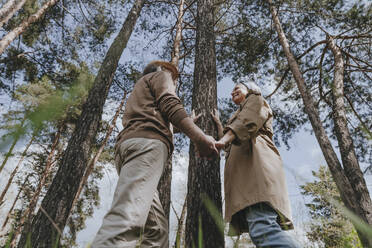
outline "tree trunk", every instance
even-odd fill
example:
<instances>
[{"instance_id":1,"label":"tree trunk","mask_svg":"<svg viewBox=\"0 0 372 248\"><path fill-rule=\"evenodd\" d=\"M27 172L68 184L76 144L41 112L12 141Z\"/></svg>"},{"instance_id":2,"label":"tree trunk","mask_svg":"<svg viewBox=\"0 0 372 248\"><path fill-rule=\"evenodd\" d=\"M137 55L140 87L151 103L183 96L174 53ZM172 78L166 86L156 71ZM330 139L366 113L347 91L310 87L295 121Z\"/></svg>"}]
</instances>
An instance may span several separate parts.
<instances>
[{"instance_id":1,"label":"tree trunk","mask_svg":"<svg viewBox=\"0 0 372 248\"><path fill-rule=\"evenodd\" d=\"M6 23L7 23L10 18L12 18L15 13L20 9L21 9L24 4L25 4L26 0L21 0L17 2L16 0L9 0L8 2L4 4L2 8L0 10L0 28Z\"/></svg>"},{"instance_id":2,"label":"tree trunk","mask_svg":"<svg viewBox=\"0 0 372 248\"><path fill-rule=\"evenodd\" d=\"M121 55L129 39L134 28L135 24L146 1L144 0L137 0L130 11L120 31L108 51L96 77L92 88L89 92L87 99L82 108L82 112L75 129L62 156L59 168L37 214L32 222L30 240L32 247L53 247L53 245L59 237L58 229L63 230L72 207L72 203L78 190L82 178L87 167L91 151L91 147L93 143L98 129L102 114L104 104L116 70ZM23 248L20 244L18 247Z\"/></svg>"},{"instance_id":3,"label":"tree trunk","mask_svg":"<svg viewBox=\"0 0 372 248\"><path fill-rule=\"evenodd\" d=\"M15 168L11 174L5 187L0 196L0 205L2 204L4 197L6 194L16 174L18 170L20 165L21 165L28 150L32 143L33 143L35 136L32 136L31 140L30 141L26 146Z\"/></svg>"},{"instance_id":4,"label":"tree trunk","mask_svg":"<svg viewBox=\"0 0 372 248\"><path fill-rule=\"evenodd\" d=\"M176 238L174 247L177 248L181 248L182 239L183 241L184 239L184 221L186 214L187 210L186 208L187 204L187 200L185 199L182 209L181 214L178 220L178 225L176 234Z\"/></svg>"},{"instance_id":5,"label":"tree trunk","mask_svg":"<svg viewBox=\"0 0 372 248\"><path fill-rule=\"evenodd\" d=\"M177 67L178 67L180 54L180 44L182 37L182 28L184 9L184 0L180 0L179 6L179 10L178 15L176 26L176 34L174 40L171 62L171 63Z\"/></svg>"},{"instance_id":6,"label":"tree trunk","mask_svg":"<svg viewBox=\"0 0 372 248\"><path fill-rule=\"evenodd\" d=\"M170 156L166 164L161 177L159 181L158 187L159 197L164 210L164 212L169 223L170 208L171 200L171 192L172 170L172 156ZM171 56L171 63L178 68L179 58L180 43L182 35L183 10L184 6L184 0L180 0L178 16L176 26L176 34L173 45L173 50Z\"/></svg>"},{"instance_id":7,"label":"tree trunk","mask_svg":"<svg viewBox=\"0 0 372 248\"><path fill-rule=\"evenodd\" d=\"M202 243L204 247L209 247L213 248L224 247L224 237L220 232L215 222L202 201L202 197L208 197L214 204L217 209L222 213L221 185L220 176L220 157L210 160L203 158L197 157L194 145L190 143L189 159L188 185L187 200L186 239L186 247L192 247ZM192 108L197 114L202 113L202 116L198 119L197 123L200 128L217 139L217 130L210 114L213 109L217 107L217 91L216 68L215 42L214 23L214 0L197 0L196 37L194 75ZM202 236L202 240L199 240L198 236Z\"/></svg>"},{"instance_id":8,"label":"tree trunk","mask_svg":"<svg viewBox=\"0 0 372 248\"><path fill-rule=\"evenodd\" d=\"M47 159L45 167L40 180L34 194L33 194L28 207L25 211L21 218L19 222L20 223L17 229L14 233L13 238L12 247L14 246L20 232L23 227L23 234L19 243L26 242L22 240L25 238L29 232L29 226L37 204L39 200L40 194L45 185L46 180L50 175L53 163L52 158L53 160L55 150L59 142L59 141L63 127L61 126L58 131L55 137L49 153Z\"/></svg>"},{"instance_id":9,"label":"tree trunk","mask_svg":"<svg viewBox=\"0 0 372 248\"><path fill-rule=\"evenodd\" d=\"M18 200L21 192L23 191L24 187L28 181L28 179L30 175L31 174L27 175L24 181L15 198L11 207L3 224L1 230L3 230L6 225L7 224L11 214L16 204L16 203Z\"/></svg>"},{"instance_id":10,"label":"tree trunk","mask_svg":"<svg viewBox=\"0 0 372 248\"><path fill-rule=\"evenodd\" d=\"M333 110L333 117L336 135L340 151L344 172L353 188L355 196L359 205L359 216L363 216L363 218L368 224L372 225L372 203L364 177L359 165L355 152L352 139L347 126L347 120L344 99L344 62L341 51L336 45L334 40L331 36L327 35L327 43L334 56L334 78L332 88ZM362 244L372 246L372 241L362 240ZM361 239L367 238L360 235Z\"/></svg>"},{"instance_id":11,"label":"tree trunk","mask_svg":"<svg viewBox=\"0 0 372 248\"><path fill-rule=\"evenodd\" d=\"M47 2L35 13L36 14L31 15L28 19L24 21L17 27L4 36L0 42L0 55L2 54L12 41L16 38L22 33L33 23L40 19L45 13L49 8L56 4L58 0L51 0Z\"/></svg>"},{"instance_id":12,"label":"tree trunk","mask_svg":"<svg viewBox=\"0 0 372 248\"><path fill-rule=\"evenodd\" d=\"M291 70L304 103L305 111L309 117L313 129L316 137L326 161L330 169L333 178L337 186L344 204L348 208L368 223L366 214L368 211L360 210L363 209L357 197L357 192L354 192L351 182L348 179L345 174L334 150L320 120L319 113L315 106L313 99L306 87L304 79L300 70L299 66L292 53L287 39L281 26L277 11L272 2L272 0L266 0L269 4L270 10L276 31L277 31L280 43L286 56ZM362 237L360 233L358 233L361 238L361 241L364 242L369 239L366 237ZM362 244L367 247L372 247L372 244L364 243Z\"/></svg>"},{"instance_id":13,"label":"tree trunk","mask_svg":"<svg viewBox=\"0 0 372 248\"><path fill-rule=\"evenodd\" d=\"M173 162L172 156L170 156L167 161L163 171L163 173L159 181L157 189L158 189L160 202L161 202L165 215L169 225L170 208L171 200L171 191L172 171L172 160Z\"/></svg>"},{"instance_id":14,"label":"tree trunk","mask_svg":"<svg viewBox=\"0 0 372 248\"><path fill-rule=\"evenodd\" d=\"M89 163L86 171L81 181L77 192L73 201L71 209L72 209L79 198L82 190L86 183L89 177L89 176L93 170L95 165L99 158L116 124L116 121L124 104L127 94L127 92L125 92L121 102L116 112L108 129L104 139L99 149L94 157Z\"/></svg>"}]
</instances>

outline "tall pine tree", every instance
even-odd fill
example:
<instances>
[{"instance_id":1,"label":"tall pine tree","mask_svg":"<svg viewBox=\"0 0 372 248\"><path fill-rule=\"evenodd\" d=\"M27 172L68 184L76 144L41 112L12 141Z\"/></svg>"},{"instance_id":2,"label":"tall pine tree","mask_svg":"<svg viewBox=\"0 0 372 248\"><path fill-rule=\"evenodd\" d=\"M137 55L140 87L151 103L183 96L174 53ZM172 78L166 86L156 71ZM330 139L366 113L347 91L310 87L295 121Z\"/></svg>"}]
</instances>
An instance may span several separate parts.
<instances>
[{"instance_id":1,"label":"tall pine tree","mask_svg":"<svg viewBox=\"0 0 372 248\"><path fill-rule=\"evenodd\" d=\"M219 211L222 212L221 186L220 171L220 159L218 158L209 160L205 158L201 158L197 156L195 147L191 142L189 156L188 190L187 195L186 243L186 247L192 247L202 243L204 247L209 247L213 248L224 247L224 237L220 232L212 216L203 203L203 197L208 197ZM197 0L196 30L195 61L194 68L194 75L192 103L192 108L197 114L202 113L201 117L198 119L197 124L205 133L212 136L217 140L217 130L210 114L213 109L217 108L217 83L214 23L215 6L213 0ZM198 239L202 237L202 241Z\"/></svg>"}]
</instances>

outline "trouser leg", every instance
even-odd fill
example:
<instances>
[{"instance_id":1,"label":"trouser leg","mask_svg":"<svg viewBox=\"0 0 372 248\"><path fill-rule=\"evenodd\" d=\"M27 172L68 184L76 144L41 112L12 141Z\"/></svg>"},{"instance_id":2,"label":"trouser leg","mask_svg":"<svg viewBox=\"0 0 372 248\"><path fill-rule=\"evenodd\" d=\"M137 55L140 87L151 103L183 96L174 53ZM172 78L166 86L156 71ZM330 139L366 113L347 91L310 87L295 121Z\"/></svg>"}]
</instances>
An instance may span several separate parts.
<instances>
[{"instance_id":1,"label":"trouser leg","mask_svg":"<svg viewBox=\"0 0 372 248\"><path fill-rule=\"evenodd\" d=\"M158 192L156 191L149 213L145 226L144 232L143 239L140 246L142 248L169 248L168 233L168 221L165 216L163 208L160 201Z\"/></svg>"},{"instance_id":2,"label":"trouser leg","mask_svg":"<svg viewBox=\"0 0 372 248\"><path fill-rule=\"evenodd\" d=\"M94 248L113 248L117 247L124 248L129 248L136 247L139 240L143 239L144 235L144 229L154 198L158 183L168 156L167 146L161 141L152 139L134 138L126 141L121 144L119 149L120 161L119 169L120 173L111 208L104 218L102 225L95 238L91 247Z\"/></svg>"},{"instance_id":3,"label":"trouser leg","mask_svg":"<svg viewBox=\"0 0 372 248\"><path fill-rule=\"evenodd\" d=\"M253 242L257 247L276 248L300 248L299 244L294 240L286 233L281 228L277 221L278 216L275 210L271 208L271 206L265 203L259 203L245 209L245 217L247 221L249 229L249 233L251 238Z\"/></svg>"}]
</instances>

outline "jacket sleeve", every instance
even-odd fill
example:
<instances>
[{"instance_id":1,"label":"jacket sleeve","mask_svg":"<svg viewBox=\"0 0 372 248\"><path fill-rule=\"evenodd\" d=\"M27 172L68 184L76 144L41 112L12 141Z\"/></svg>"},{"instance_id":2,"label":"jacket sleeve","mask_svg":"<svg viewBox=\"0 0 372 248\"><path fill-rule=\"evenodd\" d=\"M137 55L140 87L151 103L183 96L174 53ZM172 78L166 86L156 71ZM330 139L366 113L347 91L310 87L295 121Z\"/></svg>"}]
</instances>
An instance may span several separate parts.
<instances>
[{"instance_id":1,"label":"jacket sleeve","mask_svg":"<svg viewBox=\"0 0 372 248\"><path fill-rule=\"evenodd\" d=\"M163 116L167 118L173 125L178 126L179 122L188 116L180 100L176 94L176 87L173 81L170 73L161 71L154 75L150 80L149 86L151 91L154 95L155 101L159 109Z\"/></svg>"},{"instance_id":2,"label":"jacket sleeve","mask_svg":"<svg viewBox=\"0 0 372 248\"><path fill-rule=\"evenodd\" d=\"M241 111L237 115L235 119L228 125L226 126L224 132L226 133L229 129L234 133L236 137L232 143L236 145L240 145L242 141L243 142L253 137L260 129L268 118L270 109L266 105L264 99L259 95L250 95L247 99L243 106Z\"/></svg>"}]
</instances>

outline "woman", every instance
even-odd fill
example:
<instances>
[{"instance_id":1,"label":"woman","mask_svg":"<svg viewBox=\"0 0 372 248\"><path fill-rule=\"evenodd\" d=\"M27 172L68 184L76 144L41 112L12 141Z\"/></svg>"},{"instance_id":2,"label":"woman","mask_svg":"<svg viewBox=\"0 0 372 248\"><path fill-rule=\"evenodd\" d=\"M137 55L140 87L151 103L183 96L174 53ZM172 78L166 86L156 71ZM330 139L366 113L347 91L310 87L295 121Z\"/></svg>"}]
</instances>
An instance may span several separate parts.
<instances>
[{"instance_id":1,"label":"woman","mask_svg":"<svg viewBox=\"0 0 372 248\"><path fill-rule=\"evenodd\" d=\"M239 235L244 232L249 232L252 240L257 247L301 247L290 237L283 230L293 229L290 206L281 157L272 140L273 132L272 126L273 116L271 108L261 95L259 87L255 83L240 80L231 93L233 102L240 107L232 116L224 130L216 110L211 114L218 127L220 139L216 144L219 149L224 148L226 152L226 161L224 177L225 195L225 220L230 223L230 235Z\"/></svg>"}]
</instances>

